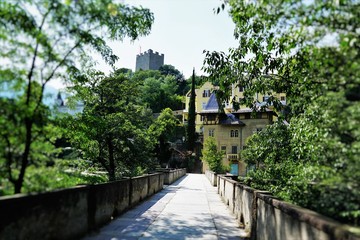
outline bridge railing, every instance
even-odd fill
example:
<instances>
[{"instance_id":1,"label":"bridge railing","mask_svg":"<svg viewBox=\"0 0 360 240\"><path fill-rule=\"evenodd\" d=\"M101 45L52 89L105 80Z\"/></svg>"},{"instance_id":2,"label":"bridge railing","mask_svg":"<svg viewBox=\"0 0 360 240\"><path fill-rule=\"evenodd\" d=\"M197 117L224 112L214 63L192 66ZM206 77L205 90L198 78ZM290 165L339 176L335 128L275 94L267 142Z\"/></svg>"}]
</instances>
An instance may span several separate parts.
<instances>
[{"instance_id":1,"label":"bridge railing","mask_svg":"<svg viewBox=\"0 0 360 240\"><path fill-rule=\"evenodd\" d=\"M162 172L164 175L164 183L165 185L169 185L176 181L178 179L186 174L186 168L179 169L175 169L161 168L162 169L157 169L158 172Z\"/></svg>"},{"instance_id":2,"label":"bridge railing","mask_svg":"<svg viewBox=\"0 0 360 240\"><path fill-rule=\"evenodd\" d=\"M23 194L19 194L11 196L0 197L0 239L79 239L88 232L102 226L121 213L134 206L146 198L163 189L165 180L171 184L171 183L185 174L184 169L171 170L172 176L170 180L165 173L156 173L102 184L90 185L86 185L43 193L27 195Z\"/></svg>"},{"instance_id":3,"label":"bridge railing","mask_svg":"<svg viewBox=\"0 0 360 240\"><path fill-rule=\"evenodd\" d=\"M240 225L243 226L250 239L343 239L347 239L351 240L360 239L360 229L348 226L335 221L318 213L280 200L269 193L269 192L257 190L233 180L231 176L217 175L217 184L218 192L224 202L228 205L231 210L235 214ZM215 173L205 173L211 179Z\"/></svg>"},{"instance_id":4,"label":"bridge railing","mask_svg":"<svg viewBox=\"0 0 360 240\"><path fill-rule=\"evenodd\" d=\"M212 171L207 171L209 170L205 171L205 174L207 178L208 178L210 182L213 186L217 186L217 173L216 173Z\"/></svg>"}]
</instances>

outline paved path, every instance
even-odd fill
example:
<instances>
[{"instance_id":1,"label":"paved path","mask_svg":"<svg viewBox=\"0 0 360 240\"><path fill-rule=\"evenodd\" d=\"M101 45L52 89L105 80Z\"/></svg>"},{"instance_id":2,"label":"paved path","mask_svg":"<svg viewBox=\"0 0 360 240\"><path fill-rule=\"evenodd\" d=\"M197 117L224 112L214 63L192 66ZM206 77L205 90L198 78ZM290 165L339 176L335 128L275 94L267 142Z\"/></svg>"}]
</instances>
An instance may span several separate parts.
<instances>
[{"instance_id":1,"label":"paved path","mask_svg":"<svg viewBox=\"0 0 360 240\"><path fill-rule=\"evenodd\" d=\"M217 189L211 185L208 179L203 174L189 174L150 198L146 201L112 221L112 222L99 230L99 232L88 235L84 240L94 240L147 239L240 239L246 234L243 230L239 228L235 218L227 207L221 200L217 193Z\"/></svg>"}]
</instances>

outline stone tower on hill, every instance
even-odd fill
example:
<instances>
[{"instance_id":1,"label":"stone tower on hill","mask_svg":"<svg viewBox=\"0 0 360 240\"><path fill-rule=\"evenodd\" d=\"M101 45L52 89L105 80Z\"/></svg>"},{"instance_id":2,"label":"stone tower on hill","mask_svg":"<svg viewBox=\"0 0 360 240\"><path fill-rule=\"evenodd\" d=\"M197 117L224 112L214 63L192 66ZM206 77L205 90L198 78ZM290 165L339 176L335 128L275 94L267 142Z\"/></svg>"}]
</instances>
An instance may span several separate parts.
<instances>
[{"instance_id":1,"label":"stone tower on hill","mask_svg":"<svg viewBox=\"0 0 360 240\"><path fill-rule=\"evenodd\" d=\"M161 54L161 55L157 52L154 53L152 49L149 49L149 50L136 56L136 67L135 71L137 71L141 69L144 70L157 70L162 66L164 65L164 54Z\"/></svg>"}]
</instances>

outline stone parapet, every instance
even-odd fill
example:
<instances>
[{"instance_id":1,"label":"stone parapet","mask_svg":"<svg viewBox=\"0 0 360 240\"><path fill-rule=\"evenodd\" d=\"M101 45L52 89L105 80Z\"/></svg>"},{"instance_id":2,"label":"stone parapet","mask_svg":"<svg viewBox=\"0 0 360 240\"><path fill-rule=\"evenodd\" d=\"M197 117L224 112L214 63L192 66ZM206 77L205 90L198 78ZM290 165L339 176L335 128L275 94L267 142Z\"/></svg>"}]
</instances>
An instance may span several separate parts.
<instances>
[{"instance_id":1,"label":"stone parapet","mask_svg":"<svg viewBox=\"0 0 360 240\"><path fill-rule=\"evenodd\" d=\"M247 238L252 239L266 240L269 239L294 239L309 240L313 239L326 240L338 239L347 240L360 240L360 229L342 224L320 214L310 210L282 201L265 191L260 191L252 188L233 180L231 176L217 175L217 184L218 192L222 200L226 203L237 218L240 226L243 227L248 234ZM209 172L206 176L210 176Z\"/></svg>"},{"instance_id":2,"label":"stone parapet","mask_svg":"<svg viewBox=\"0 0 360 240\"><path fill-rule=\"evenodd\" d=\"M123 212L163 189L165 178L170 184L187 173L185 169L172 170L167 173L156 173L102 184L90 185L86 185L43 193L26 195L20 194L10 196L0 197L0 239L79 239L87 233L104 225Z\"/></svg>"},{"instance_id":3,"label":"stone parapet","mask_svg":"<svg viewBox=\"0 0 360 240\"><path fill-rule=\"evenodd\" d=\"M158 171L163 173L164 175L164 183L165 185L169 185L171 184L186 174L186 170L185 168L179 169L170 169L165 168L161 169L158 169Z\"/></svg>"},{"instance_id":4,"label":"stone parapet","mask_svg":"<svg viewBox=\"0 0 360 240\"><path fill-rule=\"evenodd\" d=\"M217 173L216 173L212 171L206 170L205 173L205 175L209 180L212 185L213 186L217 186Z\"/></svg>"}]
</instances>

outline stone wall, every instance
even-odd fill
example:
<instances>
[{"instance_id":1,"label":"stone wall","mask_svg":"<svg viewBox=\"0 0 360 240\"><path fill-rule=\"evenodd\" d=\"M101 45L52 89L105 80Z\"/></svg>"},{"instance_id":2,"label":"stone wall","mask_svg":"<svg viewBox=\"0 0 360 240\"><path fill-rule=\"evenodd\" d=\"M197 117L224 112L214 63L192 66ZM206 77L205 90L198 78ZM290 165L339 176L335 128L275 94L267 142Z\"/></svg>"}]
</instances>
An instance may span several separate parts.
<instances>
[{"instance_id":1,"label":"stone wall","mask_svg":"<svg viewBox=\"0 0 360 240\"><path fill-rule=\"evenodd\" d=\"M129 179L107 183L88 186L89 190L87 198L88 203L88 216L89 224L88 229L90 230L97 227L107 223L114 217L121 213L129 207L131 197L130 193L133 180ZM142 177L145 179L148 177Z\"/></svg>"},{"instance_id":2,"label":"stone wall","mask_svg":"<svg viewBox=\"0 0 360 240\"><path fill-rule=\"evenodd\" d=\"M315 239L324 240L343 239L360 240L360 229L341 224L331 219L312 211L280 200L273 196L268 192L256 190L233 180L229 177L222 175L217 175L218 192L225 203L229 205L230 210L232 210L238 220L239 225L245 229L250 239L270 239L296 239L307 240ZM211 172L206 174L210 176Z\"/></svg>"},{"instance_id":3,"label":"stone wall","mask_svg":"<svg viewBox=\"0 0 360 240\"><path fill-rule=\"evenodd\" d=\"M174 182L178 179L186 174L186 169L184 168L182 169L162 169L158 170L161 171L164 175L164 184L167 185L168 185Z\"/></svg>"},{"instance_id":4,"label":"stone wall","mask_svg":"<svg viewBox=\"0 0 360 240\"><path fill-rule=\"evenodd\" d=\"M85 235L89 231L96 229L109 222L113 218L150 196L163 189L165 173L155 173L134 178L117 181L109 183L93 185L86 185L44 193L30 195L20 194L4 197L0 197L0 239L14 240L29 239L78 239ZM185 169L171 170L173 178L168 180L170 184L187 173Z\"/></svg>"},{"instance_id":5,"label":"stone wall","mask_svg":"<svg viewBox=\"0 0 360 240\"><path fill-rule=\"evenodd\" d=\"M94 217L96 209L90 207L95 201L90 198L90 186L82 186L69 189L61 190L48 193L27 196L23 195L18 195L10 197L0 197L0 239L5 239L9 240L16 239L76 239L83 235L89 230L89 226L95 223Z\"/></svg>"},{"instance_id":6,"label":"stone wall","mask_svg":"<svg viewBox=\"0 0 360 240\"><path fill-rule=\"evenodd\" d=\"M217 174L214 172L207 170L206 169L205 174L206 176L209 180L212 185L213 186L217 186Z\"/></svg>"}]
</instances>

